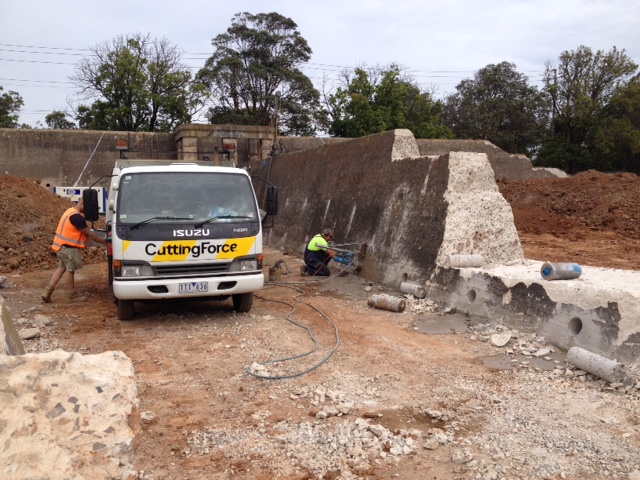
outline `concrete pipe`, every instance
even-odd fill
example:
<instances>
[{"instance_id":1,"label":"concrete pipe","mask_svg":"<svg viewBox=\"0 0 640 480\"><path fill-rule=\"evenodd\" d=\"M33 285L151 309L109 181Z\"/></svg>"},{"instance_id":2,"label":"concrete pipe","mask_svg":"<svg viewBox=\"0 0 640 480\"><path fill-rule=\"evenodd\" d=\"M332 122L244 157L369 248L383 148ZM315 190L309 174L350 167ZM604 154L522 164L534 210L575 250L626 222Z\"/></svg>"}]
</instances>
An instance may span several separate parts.
<instances>
[{"instance_id":1,"label":"concrete pipe","mask_svg":"<svg viewBox=\"0 0 640 480\"><path fill-rule=\"evenodd\" d=\"M405 308L406 304L405 299L396 297L390 295L382 294L374 294L369 297L368 301L368 305L380 309L387 310L397 312L403 312Z\"/></svg>"},{"instance_id":2,"label":"concrete pipe","mask_svg":"<svg viewBox=\"0 0 640 480\"><path fill-rule=\"evenodd\" d=\"M458 268L462 268L471 267L478 268L484 266L484 260L482 255L476 254L470 255L449 255L447 263L447 267Z\"/></svg>"},{"instance_id":3,"label":"concrete pipe","mask_svg":"<svg viewBox=\"0 0 640 480\"><path fill-rule=\"evenodd\" d=\"M626 381L629 375L626 366L615 361L578 347L572 347L567 353L567 361L571 364L583 370L599 377L613 383L620 383Z\"/></svg>"},{"instance_id":4,"label":"concrete pipe","mask_svg":"<svg viewBox=\"0 0 640 480\"><path fill-rule=\"evenodd\" d=\"M413 283L405 282L400 283L400 291L406 294L410 294L417 298L425 298L426 294L425 288L419 285Z\"/></svg>"}]
</instances>

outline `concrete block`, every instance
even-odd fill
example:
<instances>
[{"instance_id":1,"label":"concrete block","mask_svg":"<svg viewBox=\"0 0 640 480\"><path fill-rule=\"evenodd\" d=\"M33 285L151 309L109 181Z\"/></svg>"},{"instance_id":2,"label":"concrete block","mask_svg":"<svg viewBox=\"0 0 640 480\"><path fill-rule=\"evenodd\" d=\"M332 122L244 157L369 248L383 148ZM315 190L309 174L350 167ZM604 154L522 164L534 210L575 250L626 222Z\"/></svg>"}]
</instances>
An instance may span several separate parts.
<instances>
[{"instance_id":1,"label":"concrete block","mask_svg":"<svg viewBox=\"0 0 640 480\"><path fill-rule=\"evenodd\" d=\"M0 315L1 319L0 326L0 354L7 355L21 355L25 353L25 351L8 309L5 306L4 301L0 296Z\"/></svg>"}]
</instances>

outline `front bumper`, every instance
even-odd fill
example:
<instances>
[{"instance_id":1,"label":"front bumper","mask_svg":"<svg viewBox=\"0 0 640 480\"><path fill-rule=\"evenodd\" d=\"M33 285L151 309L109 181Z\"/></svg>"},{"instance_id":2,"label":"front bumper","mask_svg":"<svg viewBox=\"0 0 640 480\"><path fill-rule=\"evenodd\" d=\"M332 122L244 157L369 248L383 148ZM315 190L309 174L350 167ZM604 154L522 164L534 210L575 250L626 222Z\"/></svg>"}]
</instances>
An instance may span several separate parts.
<instances>
[{"instance_id":1,"label":"front bumper","mask_svg":"<svg viewBox=\"0 0 640 480\"><path fill-rule=\"evenodd\" d=\"M156 280L150 279L130 279L124 280L115 278L113 282L113 291L115 298L123 300L145 300L213 297L254 292L260 290L264 284L264 277L262 273L247 275L234 275L218 277L204 277L170 278ZM180 293L180 284L191 283L197 283L202 282L207 283L207 292L200 292Z\"/></svg>"}]
</instances>

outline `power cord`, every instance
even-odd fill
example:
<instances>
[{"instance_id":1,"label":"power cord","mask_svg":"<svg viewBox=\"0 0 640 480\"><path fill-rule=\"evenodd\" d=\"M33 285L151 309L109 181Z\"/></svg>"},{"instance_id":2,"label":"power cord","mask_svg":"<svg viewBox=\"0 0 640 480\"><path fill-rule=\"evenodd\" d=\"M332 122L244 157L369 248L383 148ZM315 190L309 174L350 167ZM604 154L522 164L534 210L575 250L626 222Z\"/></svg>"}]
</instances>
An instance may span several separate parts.
<instances>
[{"instance_id":1,"label":"power cord","mask_svg":"<svg viewBox=\"0 0 640 480\"><path fill-rule=\"evenodd\" d=\"M276 285L301 292L293 297L295 301L306 305L314 310L327 320L332 326L334 330L336 340L334 345L330 352L318 363L310 368L298 373L287 375L271 376L258 374L254 372L248 367L245 372L254 377L267 380L273 380L297 378L313 371L328 361L337 349L340 343L339 331L335 323L325 314L321 310L314 306L297 298L307 293L299 288L280 283ZM259 365L266 365L286 362L309 356L318 350L319 344L311 328L295 321L291 317L296 311L295 306L289 303L283 301L270 299L255 295L257 299L288 305L292 309L290 313L285 316L285 319L291 323L305 330L313 342L314 346L310 351L294 356L268 361L258 362Z\"/></svg>"}]
</instances>

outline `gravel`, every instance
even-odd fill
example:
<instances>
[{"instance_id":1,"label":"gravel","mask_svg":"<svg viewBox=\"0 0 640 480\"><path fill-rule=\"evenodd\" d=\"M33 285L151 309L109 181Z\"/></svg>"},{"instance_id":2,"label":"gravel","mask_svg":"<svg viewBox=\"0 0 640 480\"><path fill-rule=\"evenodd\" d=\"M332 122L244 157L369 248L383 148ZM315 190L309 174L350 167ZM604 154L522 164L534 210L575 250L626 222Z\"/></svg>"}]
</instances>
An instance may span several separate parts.
<instances>
[{"instance_id":1,"label":"gravel","mask_svg":"<svg viewBox=\"0 0 640 480\"><path fill-rule=\"evenodd\" d=\"M251 427L218 428L214 417L204 429L184 429L182 433L187 447L179 453L186 458L218 454L238 462L256 458L282 478L298 475L313 475L305 478L355 480L383 466L398 464L420 454L445 456L456 478L480 480L515 479L599 479L604 478L638 480L640 476L640 381L630 385L609 383L558 359L558 353L541 337L490 323L469 324L463 335L481 352L492 352L505 358L509 368L490 373L495 383L482 382L483 377L457 372L433 372L443 380L428 389L420 385L412 385L407 389L405 405L400 406L420 421L414 425L408 420L406 427L392 430L384 426L384 413L367 413L386 405L398 379L386 374L367 375L338 372L322 383L298 385L285 381L260 381L263 388L270 388L272 402L292 402L298 409L310 412L306 421L278 418L268 407L254 413ZM23 341L28 352L46 351L58 347L58 342L46 338L51 322L46 316L35 315L33 319L16 319L19 330L39 329L39 334ZM419 300L408 295L407 317L435 311L436 307L427 300ZM235 334L248 337L249 327L235 325ZM138 472L139 479L155 480L153 472ZM143 412L142 421L155 420L155 412ZM255 342L247 337L241 341L250 347ZM249 368L260 371L261 366L254 362ZM234 475L232 466L226 475Z\"/></svg>"}]
</instances>

